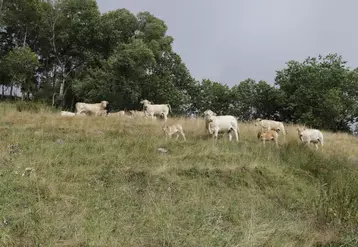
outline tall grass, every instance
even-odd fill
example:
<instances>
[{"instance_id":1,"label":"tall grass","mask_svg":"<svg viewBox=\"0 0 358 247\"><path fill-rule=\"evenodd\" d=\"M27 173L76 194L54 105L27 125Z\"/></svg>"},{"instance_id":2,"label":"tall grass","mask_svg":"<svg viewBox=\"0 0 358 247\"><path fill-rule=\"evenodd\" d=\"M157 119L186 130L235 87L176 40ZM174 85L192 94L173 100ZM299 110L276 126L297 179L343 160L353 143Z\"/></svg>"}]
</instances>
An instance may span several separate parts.
<instances>
[{"instance_id":1,"label":"tall grass","mask_svg":"<svg viewBox=\"0 0 358 247\"><path fill-rule=\"evenodd\" d=\"M251 124L240 124L240 143L229 143L226 134L216 142L205 135L203 120L181 119L169 119L168 122L182 122L188 141L166 140L161 128L162 122L112 117L62 117L58 114L40 110L36 113L30 110L17 111L13 105L2 104L0 110L3 114L0 120L0 214L3 223L0 229L0 245L5 246L358 246L358 184L357 173L358 139L346 134L324 133L325 141L324 150L316 152L313 147L304 147L299 143L295 126L289 126L286 144L281 136L279 149L267 142L265 149L257 139L255 127ZM21 176L27 167L35 169L28 175ZM159 146L168 149L168 154L158 153ZM9 153L9 144L18 148Z\"/></svg>"}]
</instances>

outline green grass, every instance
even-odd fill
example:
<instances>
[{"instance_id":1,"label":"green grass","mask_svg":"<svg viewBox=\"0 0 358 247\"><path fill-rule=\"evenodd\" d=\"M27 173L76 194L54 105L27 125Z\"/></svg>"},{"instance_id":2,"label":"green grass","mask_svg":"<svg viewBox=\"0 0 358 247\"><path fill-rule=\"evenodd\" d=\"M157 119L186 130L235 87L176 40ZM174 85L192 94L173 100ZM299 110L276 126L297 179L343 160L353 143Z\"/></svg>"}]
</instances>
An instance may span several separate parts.
<instances>
[{"instance_id":1,"label":"green grass","mask_svg":"<svg viewBox=\"0 0 358 247\"><path fill-rule=\"evenodd\" d=\"M36 108L22 107L20 113L14 105L2 103L0 109L2 116L0 120L0 215L3 222L0 227L0 246L206 246L358 246L358 173L357 168L358 140L346 134L324 133L325 141L324 151L315 152L312 146L304 147L299 144L295 126L288 126L287 143L281 141L279 149L269 142L264 149L256 137L256 130L252 124L240 124L240 143L229 143L226 134L216 142L205 136L202 120L177 119L168 121L182 123L188 140L166 140L161 128L162 122L106 117L62 117L48 110L30 110ZM20 152L9 154L9 145L18 145ZM29 176L21 176L27 166L35 169ZM168 154L161 154L156 150L160 147L168 148ZM62 144L55 141L59 139L63 140Z\"/></svg>"}]
</instances>

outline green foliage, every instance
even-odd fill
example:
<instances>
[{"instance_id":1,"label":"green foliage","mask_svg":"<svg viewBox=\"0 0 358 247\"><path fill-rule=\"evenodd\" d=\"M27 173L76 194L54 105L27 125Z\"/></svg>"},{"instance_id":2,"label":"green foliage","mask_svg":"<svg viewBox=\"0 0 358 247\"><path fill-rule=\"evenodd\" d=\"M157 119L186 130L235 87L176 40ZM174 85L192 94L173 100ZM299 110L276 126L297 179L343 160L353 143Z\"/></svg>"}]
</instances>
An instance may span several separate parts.
<instances>
[{"instance_id":1,"label":"green foliage","mask_svg":"<svg viewBox=\"0 0 358 247\"><path fill-rule=\"evenodd\" d=\"M7 72L6 78L9 80L9 84L13 85L17 85L21 87L23 93L30 92L34 90L36 84L34 83L35 79L35 74L36 70L39 65L39 62L37 56L29 47L25 46L25 47L16 48L12 50L5 56L2 64L2 68Z\"/></svg>"},{"instance_id":2,"label":"green foliage","mask_svg":"<svg viewBox=\"0 0 358 247\"><path fill-rule=\"evenodd\" d=\"M320 56L317 58L308 58L303 62L291 61L287 63L287 68L277 72L276 81L284 95L285 115L284 117L286 121L300 122L314 127L335 130L349 130L348 124L357 118L358 86L358 81L356 75L356 71L351 71L345 66L346 62L342 60L342 57L335 54L330 54L325 57Z\"/></svg>"}]
</instances>

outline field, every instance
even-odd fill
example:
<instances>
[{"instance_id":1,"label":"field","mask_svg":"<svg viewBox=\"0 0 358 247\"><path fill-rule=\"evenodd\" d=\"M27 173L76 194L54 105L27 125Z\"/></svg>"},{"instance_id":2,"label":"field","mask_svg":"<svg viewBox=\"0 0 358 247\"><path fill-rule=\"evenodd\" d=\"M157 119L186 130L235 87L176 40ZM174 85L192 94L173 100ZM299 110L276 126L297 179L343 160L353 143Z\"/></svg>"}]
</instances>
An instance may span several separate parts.
<instances>
[{"instance_id":1,"label":"field","mask_svg":"<svg viewBox=\"0 0 358 247\"><path fill-rule=\"evenodd\" d=\"M166 141L161 128L162 122L112 117L60 117L58 113L45 109L38 112L26 111L18 112L13 104L1 103L0 131L1 135L0 156L0 246L198 246L358 246L358 139L348 134L324 132L325 142L324 150L315 152L313 146L303 147L298 141L296 126L287 126L288 134L286 144L280 136L280 146L277 150L272 142L263 147L256 137L257 130L253 124L240 124L240 143L228 142L226 133L216 142L205 135L203 119L169 119L183 124L187 141L173 139ZM167 148L168 153L159 153L159 147ZM34 170L24 174L26 167Z\"/></svg>"}]
</instances>

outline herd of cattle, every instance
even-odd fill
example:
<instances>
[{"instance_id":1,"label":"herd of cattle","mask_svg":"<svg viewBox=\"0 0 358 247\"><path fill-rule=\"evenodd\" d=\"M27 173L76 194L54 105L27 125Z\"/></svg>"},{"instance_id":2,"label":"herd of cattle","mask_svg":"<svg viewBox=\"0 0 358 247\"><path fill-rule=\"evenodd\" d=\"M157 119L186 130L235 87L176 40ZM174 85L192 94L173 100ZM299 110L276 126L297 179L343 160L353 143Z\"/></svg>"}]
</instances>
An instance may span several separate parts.
<instances>
[{"instance_id":1,"label":"herd of cattle","mask_svg":"<svg viewBox=\"0 0 358 247\"><path fill-rule=\"evenodd\" d=\"M91 115L100 116L117 116L142 117L154 119L158 116L164 119L166 123L168 115L171 111L171 108L169 104L154 104L146 99L139 102L143 105L143 111L137 111L133 110L127 111L121 111L113 113L107 111L109 105L109 101L102 101L99 103L89 103L77 102L75 106L76 110L75 113L66 111L61 111L61 116ZM217 139L220 132L227 132L229 137L229 141L232 141L232 132L234 133L236 141L239 142L239 132L238 121L233 115L225 115L219 116L211 110L204 111L205 127L206 130ZM261 119L257 118L254 125L261 128L256 137L265 145L265 141L273 141L278 147L278 138L281 132L286 140L286 132L283 123L278 121ZM318 143L320 143L323 149L323 135L320 130L298 127L297 130L300 141L306 145L313 143L317 151L318 148ZM179 134L186 140L182 124L176 123L169 125L165 123L165 124L161 127L167 137L171 138L174 133L179 139Z\"/></svg>"}]
</instances>

